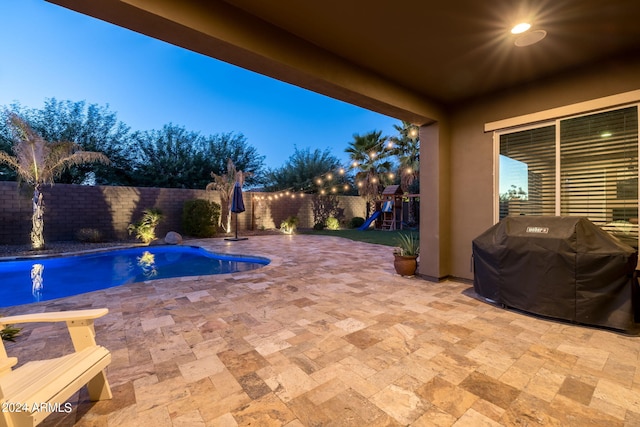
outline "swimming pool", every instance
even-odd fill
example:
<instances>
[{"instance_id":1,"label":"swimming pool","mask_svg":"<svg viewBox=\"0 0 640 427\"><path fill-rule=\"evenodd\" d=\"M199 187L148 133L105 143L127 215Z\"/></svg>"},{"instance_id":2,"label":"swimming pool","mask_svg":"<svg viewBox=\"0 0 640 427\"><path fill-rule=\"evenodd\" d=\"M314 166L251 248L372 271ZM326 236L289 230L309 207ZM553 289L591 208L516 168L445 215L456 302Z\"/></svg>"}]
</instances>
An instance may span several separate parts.
<instances>
[{"instance_id":1,"label":"swimming pool","mask_svg":"<svg viewBox=\"0 0 640 427\"><path fill-rule=\"evenodd\" d=\"M141 247L65 256L30 258L0 261L0 308L59 298L141 281L186 276L211 275L247 271L262 267L269 264L270 260L266 258L250 256L213 253L198 246L161 246Z\"/></svg>"}]
</instances>

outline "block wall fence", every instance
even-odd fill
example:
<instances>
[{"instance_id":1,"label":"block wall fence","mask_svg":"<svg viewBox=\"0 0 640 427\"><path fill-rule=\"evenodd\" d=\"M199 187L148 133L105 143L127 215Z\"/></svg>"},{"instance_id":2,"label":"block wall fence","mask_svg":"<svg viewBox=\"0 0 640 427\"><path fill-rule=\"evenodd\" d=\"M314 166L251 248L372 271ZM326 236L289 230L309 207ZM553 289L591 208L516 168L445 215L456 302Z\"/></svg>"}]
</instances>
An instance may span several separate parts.
<instances>
[{"instance_id":1,"label":"block wall fence","mask_svg":"<svg viewBox=\"0 0 640 427\"><path fill-rule=\"evenodd\" d=\"M169 231L176 231L183 234L181 220L183 202L192 199L204 199L220 203L219 192L201 190L134 187L92 186L56 184L43 189L45 212L45 241L75 241L77 231L83 228L99 229L107 240L121 240L130 238L126 227L140 219L143 210L149 208L159 208L165 217L156 230L157 236L163 236ZM313 195L273 198L275 194L258 192L244 192L245 212L238 215L238 231L278 228L283 219L293 215L299 218L298 228L310 228L314 226L312 209ZM0 244L28 244L31 227L31 207L32 189L25 185L19 187L16 182L0 182ZM365 201L359 196L338 196L340 213L337 218L345 223L355 216L365 217ZM235 227L235 214L232 214L232 226Z\"/></svg>"}]
</instances>

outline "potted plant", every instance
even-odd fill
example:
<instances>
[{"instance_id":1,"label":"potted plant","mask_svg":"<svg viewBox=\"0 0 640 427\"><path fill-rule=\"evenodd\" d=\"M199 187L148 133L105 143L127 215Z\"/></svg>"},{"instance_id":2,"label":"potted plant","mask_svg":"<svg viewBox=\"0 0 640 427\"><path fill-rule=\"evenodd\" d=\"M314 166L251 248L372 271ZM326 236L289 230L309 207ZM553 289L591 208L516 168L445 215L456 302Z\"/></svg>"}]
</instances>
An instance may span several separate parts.
<instances>
[{"instance_id":1,"label":"potted plant","mask_svg":"<svg viewBox=\"0 0 640 427\"><path fill-rule=\"evenodd\" d=\"M419 237L418 233L408 233L406 234L399 234L397 242L398 244L394 252L394 266L397 273L403 276L410 276L414 275L417 269L417 259L420 250Z\"/></svg>"}]
</instances>

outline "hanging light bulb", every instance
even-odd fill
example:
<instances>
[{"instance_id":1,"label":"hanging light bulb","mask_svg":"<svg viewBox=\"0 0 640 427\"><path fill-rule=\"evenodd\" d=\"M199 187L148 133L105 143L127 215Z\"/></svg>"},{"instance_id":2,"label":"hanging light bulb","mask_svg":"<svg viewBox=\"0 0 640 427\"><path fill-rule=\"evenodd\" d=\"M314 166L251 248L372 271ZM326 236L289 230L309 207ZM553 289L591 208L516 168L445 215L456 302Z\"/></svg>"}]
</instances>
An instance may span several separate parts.
<instances>
[{"instance_id":1,"label":"hanging light bulb","mask_svg":"<svg viewBox=\"0 0 640 427\"><path fill-rule=\"evenodd\" d=\"M344 168L340 168L339 170L339 174L342 175L344 175L345 171Z\"/></svg>"},{"instance_id":2,"label":"hanging light bulb","mask_svg":"<svg viewBox=\"0 0 640 427\"><path fill-rule=\"evenodd\" d=\"M320 185L322 184L322 180L321 178L317 178L316 182L319 186Z\"/></svg>"},{"instance_id":3,"label":"hanging light bulb","mask_svg":"<svg viewBox=\"0 0 640 427\"><path fill-rule=\"evenodd\" d=\"M328 174L327 175L327 179L329 180L333 179L333 175L330 173Z\"/></svg>"}]
</instances>

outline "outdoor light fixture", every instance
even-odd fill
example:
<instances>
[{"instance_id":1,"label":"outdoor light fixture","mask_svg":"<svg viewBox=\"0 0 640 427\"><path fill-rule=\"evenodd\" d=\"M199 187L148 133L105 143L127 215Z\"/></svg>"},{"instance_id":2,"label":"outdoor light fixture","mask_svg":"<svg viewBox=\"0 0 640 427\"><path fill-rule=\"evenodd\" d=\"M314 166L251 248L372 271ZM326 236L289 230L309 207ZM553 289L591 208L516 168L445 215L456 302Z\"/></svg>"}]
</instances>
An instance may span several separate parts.
<instances>
[{"instance_id":1,"label":"outdoor light fixture","mask_svg":"<svg viewBox=\"0 0 640 427\"><path fill-rule=\"evenodd\" d=\"M527 31L531 28L531 24L524 22L523 22L516 25L511 29L511 33L514 34L521 34Z\"/></svg>"},{"instance_id":2,"label":"outdoor light fixture","mask_svg":"<svg viewBox=\"0 0 640 427\"><path fill-rule=\"evenodd\" d=\"M536 30L534 31L528 32L516 38L514 44L518 47L523 47L532 45L539 42L547 36L547 32L543 30Z\"/></svg>"},{"instance_id":3,"label":"outdoor light fixture","mask_svg":"<svg viewBox=\"0 0 640 427\"><path fill-rule=\"evenodd\" d=\"M521 22L513 27L511 30L511 33L519 36L515 38L514 43L517 47L523 47L532 45L539 42L547 36L547 32L543 30L539 30L529 31L532 25L527 22Z\"/></svg>"}]
</instances>

